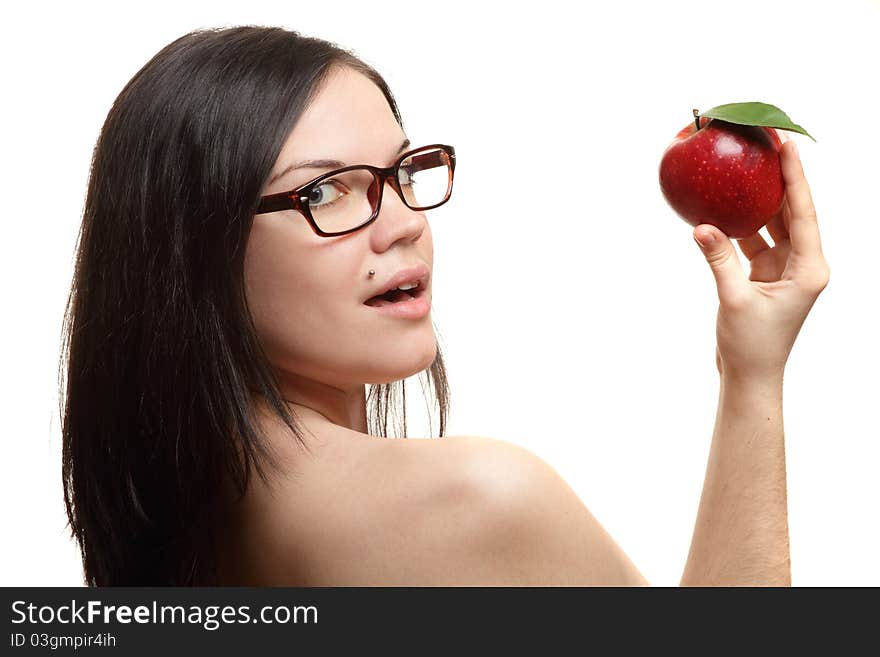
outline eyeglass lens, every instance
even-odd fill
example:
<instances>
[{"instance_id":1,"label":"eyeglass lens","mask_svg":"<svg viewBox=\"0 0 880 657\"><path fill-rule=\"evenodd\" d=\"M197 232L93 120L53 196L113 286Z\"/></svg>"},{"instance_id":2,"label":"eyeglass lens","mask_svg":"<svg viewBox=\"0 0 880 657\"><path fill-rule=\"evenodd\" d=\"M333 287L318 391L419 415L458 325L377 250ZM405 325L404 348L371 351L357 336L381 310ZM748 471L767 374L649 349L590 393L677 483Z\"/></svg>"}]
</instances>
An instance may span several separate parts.
<instances>
[{"instance_id":1,"label":"eyeglass lens","mask_svg":"<svg viewBox=\"0 0 880 657\"><path fill-rule=\"evenodd\" d=\"M334 175L318 182L309 195L308 206L313 219L324 232L341 232L361 225L373 215L378 199L378 182L368 169L355 169ZM413 210L429 208L445 201L451 188L450 163L448 154L442 148L416 152L400 162L398 179L406 204Z\"/></svg>"}]
</instances>

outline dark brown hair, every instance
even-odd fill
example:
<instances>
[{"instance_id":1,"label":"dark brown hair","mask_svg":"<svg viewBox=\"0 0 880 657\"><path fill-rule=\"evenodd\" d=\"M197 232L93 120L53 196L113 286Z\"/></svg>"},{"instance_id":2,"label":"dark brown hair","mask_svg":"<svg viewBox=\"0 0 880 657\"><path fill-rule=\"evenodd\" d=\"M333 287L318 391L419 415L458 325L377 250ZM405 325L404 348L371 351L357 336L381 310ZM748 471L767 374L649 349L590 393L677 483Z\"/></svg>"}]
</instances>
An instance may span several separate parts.
<instances>
[{"instance_id":1,"label":"dark brown hair","mask_svg":"<svg viewBox=\"0 0 880 657\"><path fill-rule=\"evenodd\" d=\"M64 499L71 530L81 549L86 585L201 585L217 583L213 533L224 504L224 487L244 494L253 467L265 481L266 469L277 469L255 415L254 400L263 399L305 447L258 340L246 301L243 283L244 248L261 191L286 138L332 67L349 66L366 75L383 91L398 123L403 124L395 101L382 76L351 53L331 43L280 28L246 27L190 32L161 49L124 87L108 114L95 147L69 299L66 308L59 373ZM387 436L388 416L401 397L406 435L404 381L370 387L370 425ZM448 406L446 375L438 343L436 360L422 374L429 378L441 416L439 434L444 436Z\"/></svg>"}]
</instances>

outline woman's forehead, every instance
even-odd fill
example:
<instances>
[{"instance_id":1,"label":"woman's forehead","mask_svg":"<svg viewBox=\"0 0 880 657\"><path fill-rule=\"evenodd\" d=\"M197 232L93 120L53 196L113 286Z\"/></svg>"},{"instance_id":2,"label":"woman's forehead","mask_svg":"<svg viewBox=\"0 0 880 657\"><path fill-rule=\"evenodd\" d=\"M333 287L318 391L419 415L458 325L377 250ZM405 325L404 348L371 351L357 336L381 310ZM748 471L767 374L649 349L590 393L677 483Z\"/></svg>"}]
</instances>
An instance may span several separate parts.
<instances>
[{"instance_id":1,"label":"woman's forehead","mask_svg":"<svg viewBox=\"0 0 880 657\"><path fill-rule=\"evenodd\" d=\"M347 67L332 70L291 132L282 150L278 163L288 165L303 160L336 159L350 164L364 163L394 155L405 136L383 92L367 76Z\"/></svg>"}]
</instances>

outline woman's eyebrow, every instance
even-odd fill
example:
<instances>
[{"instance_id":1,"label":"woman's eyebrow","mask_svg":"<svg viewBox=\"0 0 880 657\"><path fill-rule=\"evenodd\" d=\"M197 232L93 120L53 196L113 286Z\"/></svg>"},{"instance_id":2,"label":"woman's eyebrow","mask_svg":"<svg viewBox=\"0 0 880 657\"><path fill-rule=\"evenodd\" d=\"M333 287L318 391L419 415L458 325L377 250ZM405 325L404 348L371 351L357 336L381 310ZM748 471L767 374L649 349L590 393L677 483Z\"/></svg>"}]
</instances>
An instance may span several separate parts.
<instances>
[{"instance_id":1,"label":"woman's eyebrow","mask_svg":"<svg viewBox=\"0 0 880 657\"><path fill-rule=\"evenodd\" d=\"M307 160L290 165L282 171L271 178L269 184L280 178L290 172L296 170L306 168L341 168L347 166L343 161L331 159L318 159L314 160ZM408 138L402 142L395 155L402 153L411 143Z\"/></svg>"}]
</instances>

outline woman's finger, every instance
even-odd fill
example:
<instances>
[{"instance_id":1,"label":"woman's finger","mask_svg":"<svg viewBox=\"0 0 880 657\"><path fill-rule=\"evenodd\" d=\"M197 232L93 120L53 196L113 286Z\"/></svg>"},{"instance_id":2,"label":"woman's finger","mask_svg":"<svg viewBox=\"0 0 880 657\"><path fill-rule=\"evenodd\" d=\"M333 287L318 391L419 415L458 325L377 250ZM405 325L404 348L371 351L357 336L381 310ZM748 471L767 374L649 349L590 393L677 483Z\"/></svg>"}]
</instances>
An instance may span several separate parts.
<instances>
[{"instance_id":1,"label":"woman's finger","mask_svg":"<svg viewBox=\"0 0 880 657\"><path fill-rule=\"evenodd\" d=\"M787 203L789 208L788 225L792 253L798 256L810 258L822 256L821 244L816 213L794 140L785 143L780 151L783 176L785 182Z\"/></svg>"},{"instance_id":2,"label":"woman's finger","mask_svg":"<svg viewBox=\"0 0 880 657\"><path fill-rule=\"evenodd\" d=\"M735 304L748 293L748 282L734 247L729 238L715 226L708 224L700 224L693 230L693 238L703 253L715 278L720 302L724 304Z\"/></svg>"},{"instance_id":3,"label":"woman's finger","mask_svg":"<svg viewBox=\"0 0 880 657\"><path fill-rule=\"evenodd\" d=\"M749 237L738 239L737 242L742 252L750 261L758 254L770 248L763 236L756 232Z\"/></svg>"}]
</instances>

